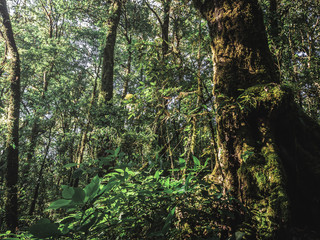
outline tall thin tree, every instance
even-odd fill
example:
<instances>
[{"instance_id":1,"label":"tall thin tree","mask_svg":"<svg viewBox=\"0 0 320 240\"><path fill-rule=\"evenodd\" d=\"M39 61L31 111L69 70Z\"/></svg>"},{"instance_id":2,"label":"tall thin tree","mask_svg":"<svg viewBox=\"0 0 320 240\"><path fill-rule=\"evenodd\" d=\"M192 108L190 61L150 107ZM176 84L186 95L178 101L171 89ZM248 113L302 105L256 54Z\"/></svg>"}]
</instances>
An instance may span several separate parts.
<instances>
[{"instance_id":1,"label":"tall thin tree","mask_svg":"<svg viewBox=\"0 0 320 240\"><path fill-rule=\"evenodd\" d=\"M20 99L20 61L18 52L13 33L10 19L6 2L5 0L0 0L0 12L1 16L2 32L8 49L7 54L7 66L8 76L7 78L10 84L10 93L8 112L8 128L6 144L6 154L7 162L6 175L5 179L6 181L5 204L5 219L7 228L14 232L18 225L18 210L17 191L18 173L19 163L18 159L19 151L19 121Z\"/></svg>"},{"instance_id":2,"label":"tall thin tree","mask_svg":"<svg viewBox=\"0 0 320 240\"><path fill-rule=\"evenodd\" d=\"M124 0L115 0L111 2L109 11L110 15L107 20L107 25L106 42L103 53L102 73L101 80L99 98L99 103L105 103L111 100L113 96L114 62L114 50L116 41L117 31L120 19L122 7L123 3L124 5Z\"/></svg>"}]
</instances>

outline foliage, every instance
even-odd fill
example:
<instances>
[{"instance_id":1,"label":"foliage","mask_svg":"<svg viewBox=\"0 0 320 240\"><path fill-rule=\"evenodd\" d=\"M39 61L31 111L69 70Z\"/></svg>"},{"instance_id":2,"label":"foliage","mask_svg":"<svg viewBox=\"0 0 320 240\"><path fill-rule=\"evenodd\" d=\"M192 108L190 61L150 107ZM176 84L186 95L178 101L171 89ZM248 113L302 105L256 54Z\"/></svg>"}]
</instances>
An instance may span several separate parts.
<instances>
[{"instance_id":1,"label":"foliage","mask_svg":"<svg viewBox=\"0 0 320 240\"><path fill-rule=\"evenodd\" d=\"M114 239L182 239L186 236L198 238L202 237L219 239L225 223L221 222L240 214L236 209L229 208L236 202L232 197L223 194L222 189L218 185L214 190L210 188L210 184L197 178L198 174L206 168L194 156L195 167L189 173L179 180L164 175L164 171L158 170L151 174L154 170L149 168L142 171L134 171L129 168L130 164L123 165L113 169L102 178L95 176L85 188L62 186L62 198L51 203L48 210L65 210L59 216L57 223L52 223L47 219L40 220L30 228L30 232L36 237L40 238L57 236L75 239L99 239L103 238ZM184 160L180 159L181 165L173 171L182 171L185 167ZM118 149L113 156L117 156Z\"/></svg>"},{"instance_id":2,"label":"foliage","mask_svg":"<svg viewBox=\"0 0 320 240\"><path fill-rule=\"evenodd\" d=\"M319 24L319 19L320 7L318 1L304 0L297 3L291 1L283 0L277 1L277 12L272 12L270 8L270 1L260 1L265 12L266 26L269 37L269 46L275 57L277 65L282 81L290 86L294 90L296 99L300 106L304 108L308 114L316 120L319 120L319 101L320 97L319 86L319 65L320 61L319 52L319 43L318 38L320 29ZM277 34L275 35L271 24L273 18L277 23Z\"/></svg>"}]
</instances>

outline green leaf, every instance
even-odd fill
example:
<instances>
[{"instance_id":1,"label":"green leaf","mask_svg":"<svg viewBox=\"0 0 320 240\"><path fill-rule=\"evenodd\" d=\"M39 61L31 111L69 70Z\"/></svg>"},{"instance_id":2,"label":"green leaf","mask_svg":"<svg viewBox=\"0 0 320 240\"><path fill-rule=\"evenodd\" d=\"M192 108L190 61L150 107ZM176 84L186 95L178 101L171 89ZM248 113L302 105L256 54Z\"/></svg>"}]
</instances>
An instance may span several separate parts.
<instances>
[{"instance_id":1,"label":"green leaf","mask_svg":"<svg viewBox=\"0 0 320 240\"><path fill-rule=\"evenodd\" d=\"M90 228L92 226L96 223L96 221L98 218L98 212L96 212L94 213L89 215L84 221L85 223L91 216L91 219L86 223L81 226L78 230L83 232L87 232Z\"/></svg>"},{"instance_id":2,"label":"green leaf","mask_svg":"<svg viewBox=\"0 0 320 240\"><path fill-rule=\"evenodd\" d=\"M115 150L114 155L116 157L117 157L120 151L120 147L119 147Z\"/></svg>"},{"instance_id":3,"label":"green leaf","mask_svg":"<svg viewBox=\"0 0 320 240\"><path fill-rule=\"evenodd\" d=\"M166 187L170 187L170 179L168 177L166 181L164 184Z\"/></svg>"},{"instance_id":4,"label":"green leaf","mask_svg":"<svg viewBox=\"0 0 320 240\"><path fill-rule=\"evenodd\" d=\"M207 158L207 159L204 164L203 167L206 168L210 159L211 158Z\"/></svg>"},{"instance_id":5,"label":"green leaf","mask_svg":"<svg viewBox=\"0 0 320 240\"><path fill-rule=\"evenodd\" d=\"M63 208L69 205L72 201L73 200L60 199L58 200L57 200L51 203L48 209L56 209Z\"/></svg>"},{"instance_id":6,"label":"green leaf","mask_svg":"<svg viewBox=\"0 0 320 240\"><path fill-rule=\"evenodd\" d=\"M199 169L201 166L201 164L198 158L194 156L193 157L194 165L196 169Z\"/></svg>"},{"instance_id":7,"label":"green leaf","mask_svg":"<svg viewBox=\"0 0 320 240\"><path fill-rule=\"evenodd\" d=\"M73 188L73 187L68 186L64 185L62 186L63 190L62 193L62 197L66 199L71 199L75 192Z\"/></svg>"},{"instance_id":8,"label":"green leaf","mask_svg":"<svg viewBox=\"0 0 320 240\"><path fill-rule=\"evenodd\" d=\"M53 237L61 235L61 232L58 230L59 224L51 223L50 220L46 219L42 219L37 222L37 223L33 225L29 228L29 232L36 237L41 239L51 237Z\"/></svg>"},{"instance_id":9,"label":"green leaf","mask_svg":"<svg viewBox=\"0 0 320 240\"><path fill-rule=\"evenodd\" d=\"M113 170L120 173L124 173L124 170L122 169L115 169Z\"/></svg>"},{"instance_id":10,"label":"green leaf","mask_svg":"<svg viewBox=\"0 0 320 240\"><path fill-rule=\"evenodd\" d=\"M63 167L67 169L69 169L78 165L75 163L69 163L63 166Z\"/></svg>"},{"instance_id":11,"label":"green leaf","mask_svg":"<svg viewBox=\"0 0 320 240\"><path fill-rule=\"evenodd\" d=\"M76 203L83 203L86 195L84 190L80 188L74 188L75 193L74 194L72 197L72 201Z\"/></svg>"},{"instance_id":12,"label":"green leaf","mask_svg":"<svg viewBox=\"0 0 320 240\"><path fill-rule=\"evenodd\" d=\"M173 219L176 207L174 207L169 213L166 218L166 220L164 226L161 231L163 235L164 234L165 235L169 230L172 219Z\"/></svg>"},{"instance_id":13,"label":"green leaf","mask_svg":"<svg viewBox=\"0 0 320 240\"><path fill-rule=\"evenodd\" d=\"M170 189L165 189L164 192L168 194L172 194L174 191Z\"/></svg>"},{"instance_id":14,"label":"green leaf","mask_svg":"<svg viewBox=\"0 0 320 240\"><path fill-rule=\"evenodd\" d=\"M186 179L184 188L186 192L187 191L189 190L189 184L192 177L191 173L189 173L187 178Z\"/></svg>"},{"instance_id":15,"label":"green leaf","mask_svg":"<svg viewBox=\"0 0 320 240\"><path fill-rule=\"evenodd\" d=\"M140 172L136 172L132 171L127 167L126 166L125 172L126 172L131 176L133 176L137 174L138 173Z\"/></svg>"},{"instance_id":16,"label":"green leaf","mask_svg":"<svg viewBox=\"0 0 320 240\"><path fill-rule=\"evenodd\" d=\"M103 187L100 194L102 194L109 191L115 186L119 184L119 181L109 181L107 185Z\"/></svg>"},{"instance_id":17,"label":"green leaf","mask_svg":"<svg viewBox=\"0 0 320 240\"><path fill-rule=\"evenodd\" d=\"M88 199L92 199L96 196L100 186L100 180L98 176L95 176L92 180L90 184L87 185L84 189L86 197L85 203Z\"/></svg>"},{"instance_id":18,"label":"green leaf","mask_svg":"<svg viewBox=\"0 0 320 240\"><path fill-rule=\"evenodd\" d=\"M161 171L157 170L154 176L154 178L158 181L160 176L160 172Z\"/></svg>"},{"instance_id":19,"label":"green leaf","mask_svg":"<svg viewBox=\"0 0 320 240\"><path fill-rule=\"evenodd\" d=\"M75 217L69 217L65 218L59 223L64 224L70 223L76 219Z\"/></svg>"},{"instance_id":20,"label":"green leaf","mask_svg":"<svg viewBox=\"0 0 320 240\"><path fill-rule=\"evenodd\" d=\"M186 160L181 158L179 158L179 166L180 170L186 167Z\"/></svg>"}]
</instances>

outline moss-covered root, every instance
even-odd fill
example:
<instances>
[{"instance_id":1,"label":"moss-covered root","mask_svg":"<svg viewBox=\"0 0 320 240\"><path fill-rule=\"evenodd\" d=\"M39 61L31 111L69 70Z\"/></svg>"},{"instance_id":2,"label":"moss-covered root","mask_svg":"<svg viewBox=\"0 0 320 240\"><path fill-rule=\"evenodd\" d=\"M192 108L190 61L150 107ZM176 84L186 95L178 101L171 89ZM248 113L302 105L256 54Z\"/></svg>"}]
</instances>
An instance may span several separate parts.
<instances>
[{"instance_id":1,"label":"moss-covered root","mask_svg":"<svg viewBox=\"0 0 320 240\"><path fill-rule=\"evenodd\" d=\"M315 203L320 191L307 187L316 182L320 184L319 177L320 169L319 158L320 154L313 142L307 144L293 139L301 139L308 140L303 135L313 136L316 142L320 143L320 128L315 124L311 124L310 119L297 110L291 96L290 90L284 88L277 84L266 84L252 87L248 89L235 100L231 99L219 109L219 116L217 120L218 129L219 161L213 174L213 178L222 182L227 189L231 189L233 193L249 208L251 215L247 222L254 230L251 236L247 236L248 239L280 239L280 234L286 232L294 223L294 218L301 215L301 211L297 216L295 208L300 204L308 204ZM309 127L313 129L314 133L308 130L293 130L298 127L302 128L302 122L308 123ZM304 173L296 166L306 171L308 175ZM302 189L305 184L308 190ZM309 153L314 152L317 157ZM309 217L306 212L304 217ZM291 137L287 141L286 137ZM302 181L302 186L298 181ZM305 197L300 197L301 193ZM295 155L299 156L298 160ZM310 208L308 208L310 216Z\"/></svg>"},{"instance_id":2,"label":"moss-covered root","mask_svg":"<svg viewBox=\"0 0 320 240\"><path fill-rule=\"evenodd\" d=\"M251 213L252 218L248 221L254 229L255 234L249 237L253 239L273 239L275 235L284 228L285 228L289 221L289 200L286 188L286 177L279 157L272 142L266 142L261 148L260 152L254 152L252 147L244 143L242 149L242 154L241 163L237 173L239 184L238 194L243 203L247 206Z\"/></svg>"}]
</instances>

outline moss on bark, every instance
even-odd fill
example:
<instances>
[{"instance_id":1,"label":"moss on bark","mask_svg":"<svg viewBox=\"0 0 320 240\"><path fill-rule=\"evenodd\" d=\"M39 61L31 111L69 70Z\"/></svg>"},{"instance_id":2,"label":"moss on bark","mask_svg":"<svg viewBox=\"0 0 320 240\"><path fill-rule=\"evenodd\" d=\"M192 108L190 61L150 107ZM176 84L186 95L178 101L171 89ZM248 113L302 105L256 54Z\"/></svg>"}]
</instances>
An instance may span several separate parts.
<instances>
[{"instance_id":1,"label":"moss on bark","mask_svg":"<svg viewBox=\"0 0 320 240\"><path fill-rule=\"evenodd\" d=\"M15 42L6 2L5 0L0 0L0 13L3 36L4 39L8 48L7 56L8 62L8 75L7 79L10 84L9 94L10 94L9 100L7 124L7 135L5 151L6 153L6 172L5 177L6 187L4 196L5 202L5 221L8 229L15 233L18 223L18 202L17 198L18 192L17 184L18 180L19 158L19 125L20 103L20 62L18 50Z\"/></svg>"},{"instance_id":2,"label":"moss on bark","mask_svg":"<svg viewBox=\"0 0 320 240\"><path fill-rule=\"evenodd\" d=\"M272 123L271 119L278 114L283 104L287 104L291 99L290 91L283 89L279 84L261 84L249 88L240 95L237 100L233 101L229 99L228 104L223 105L219 110L219 115L217 119L218 127L218 137L220 149L220 159L223 173L217 166L212 177L219 180L227 189L231 189L234 195L238 197L254 214L250 222L261 236L268 237L273 237L274 231L281 229L280 222L285 224L289 222L289 199L286 187L287 185L287 178L279 154L272 128Z\"/></svg>"},{"instance_id":3,"label":"moss on bark","mask_svg":"<svg viewBox=\"0 0 320 240\"><path fill-rule=\"evenodd\" d=\"M243 224L239 224L238 228L247 231L246 239L279 239L283 237L290 238L289 233L294 225L307 226L311 224L320 226L319 220L315 217L319 212L320 191L314 188L312 184L320 184L320 151L317 146L320 141L320 127L305 115L294 102L290 89L280 85L278 76L268 46L260 8L256 0L232 0L202 1L194 0L194 2L208 22L212 43L214 70L214 92L216 99L217 118L216 116L219 153L218 159L219 163L211 175L212 179L221 183L237 197L243 204L249 208L251 215Z\"/></svg>"},{"instance_id":4,"label":"moss on bark","mask_svg":"<svg viewBox=\"0 0 320 240\"><path fill-rule=\"evenodd\" d=\"M114 59L114 51L116 42L117 30L120 19L121 14L122 6L125 2L122 0L115 0L111 2L110 11L110 16L108 17L106 25L107 25L106 42L103 53L102 71L100 88L99 99L99 103L102 105L106 103L112 99L113 95L113 91Z\"/></svg>"}]
</instances>

